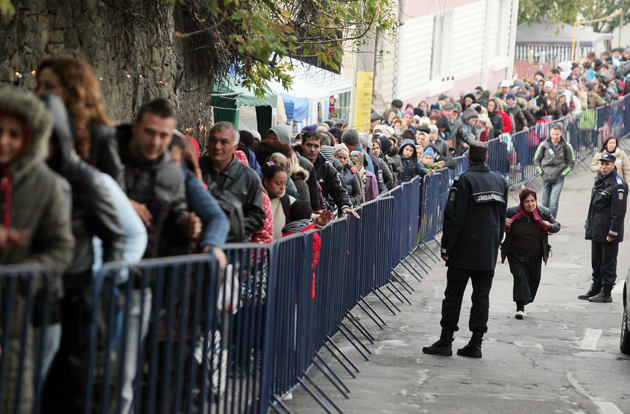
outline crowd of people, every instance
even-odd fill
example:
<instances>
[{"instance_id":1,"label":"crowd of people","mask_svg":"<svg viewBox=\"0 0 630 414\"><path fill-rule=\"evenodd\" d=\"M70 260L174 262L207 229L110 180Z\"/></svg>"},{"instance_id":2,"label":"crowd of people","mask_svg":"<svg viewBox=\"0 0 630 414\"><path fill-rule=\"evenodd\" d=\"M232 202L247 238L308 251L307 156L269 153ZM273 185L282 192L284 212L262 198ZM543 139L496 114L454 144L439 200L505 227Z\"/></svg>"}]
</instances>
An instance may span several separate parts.
<instances>
[{"instance_id":1,"label":"crowd of people","mask_svg":"<svg viewBox=\"0 0 630 414\"><path fill-rule=\"evenodd\" d=\"M36 71L37 88L32 92L4 86L0 91L0 158L4 224L0 229L0 264L38 263L44 265L52 275L52 311L50 323L42 327L41 300L36 303L34 322L27 335L27 360L32 361L36 343L44 343L40 373L31 362L20 371L18 358L22 344L19 323L9 332L0 332L8 340L7 391L4 396L9 412L17 401L11 400L18 378L22 378L22 412L29 411L36 393L43 393L43 412L81 412L88 342L76 339L87 336L90 289L94 273L106 262L124 261L133 264L145 259L196 253L212 253L222 269L226 267L225 243L248 242L267 244L289 234L326 226L333 218L349 214L360 220L357 209L402 183L432 174L436 169L456 167L454 158L469 152L470 148L499 136L525 130L540 122L572 116L583 110L608 104L629 91L630 57L627 50L614 50L610 56L589 56L574 63L566 62L546 75L539 72L532 78L504 80L496 93L480 88L462 91L458 100L444 94L434 103L421 102L415 107L397 99L384 111L372 110L368 131L350 129L346 123L329 121L307 126L295 134L289 125L276 125L261 135L256 131L239 130L230 122L216 122L204 143L177 130L177 115L167 100L157 99L144 103L130 124L113 125L108 117L98 82L88 64L73 58L49 58L42 61ZM542 210L536 223L553 233L555 220L561 186L553 185L571 171L575 158L559 127L540 146L542 155L535 160L546 185L542 204L552 210ZM614 137L605 142L593 162L593 171L601 174L601 157L611 153L625 179L630 175L630 163ZM507 227L536 210L535 194L521 196L522 208L508 213ZM130 323L139 325L151 308L150 294L135 287L132 306L148 301ZM534 298L536 286L515 295L519 311ZM23 315L26 296L21 295L12 311L17 321ZM531 252L512 235L512 252ZM124 413L131 410L134 395L124 394ZM127 369L124 380L128 390L137 372ZM483 165L484 151L479 149L473 161ZM545 260L545 243L535 253ZM528 285L521 274L521 286Z\"/></svg>"}]
</instances>

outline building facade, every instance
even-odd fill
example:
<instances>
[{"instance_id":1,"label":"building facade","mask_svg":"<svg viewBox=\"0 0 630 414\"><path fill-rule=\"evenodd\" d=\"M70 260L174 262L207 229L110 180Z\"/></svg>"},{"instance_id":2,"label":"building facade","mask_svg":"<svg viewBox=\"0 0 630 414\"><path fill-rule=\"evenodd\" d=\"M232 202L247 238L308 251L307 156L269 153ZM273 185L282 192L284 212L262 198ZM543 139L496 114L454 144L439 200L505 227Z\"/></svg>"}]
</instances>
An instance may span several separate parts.
<instances>
[{"instance_id":1,"label":"building facade","mask_svg":"<svg viewBox=\"0 0 630 414\"><path fill-rule=\"evenodd\" d=\"M467 89L471 90L478 86L496 91L501 80L512 78L518 8L518 0L478 0L426 1L399 0L399 28L395 39L377 38L377 49L383 56L374 60L374 106L381 110L395 98L415 106L422 100L435 101L442 92L458 97L460 91Z\"/></svg>"}]
</instances>

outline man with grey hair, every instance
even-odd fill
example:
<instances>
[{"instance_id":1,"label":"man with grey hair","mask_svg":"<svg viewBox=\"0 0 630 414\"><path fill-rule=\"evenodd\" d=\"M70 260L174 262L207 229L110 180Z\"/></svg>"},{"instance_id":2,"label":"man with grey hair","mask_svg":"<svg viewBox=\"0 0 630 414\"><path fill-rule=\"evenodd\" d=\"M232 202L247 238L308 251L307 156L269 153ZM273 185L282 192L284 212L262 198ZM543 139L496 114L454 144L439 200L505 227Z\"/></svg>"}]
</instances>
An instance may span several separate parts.
<instances>
[{"instance_id":1,"label":"man with grey hair","mask_svg":"<svg viewBox=\"0 0 630 414\"><path fill-rule=\"evenodd\" d=\"M244 242L248 240L251 234L262 228L265 220L265 214L262 196L262 186L259 178L255 171L239 161L234 155L239 141L239 133L235 126L228 122L218 122L209 131L206 151L199 160L203 180L225 211L227 206L224 204L232 204L232 208L240 206L244 220L243 229L236 229L233 222L227 242ZM227 199L232 198L232 203Z\"/></svg>"}]
</instances>

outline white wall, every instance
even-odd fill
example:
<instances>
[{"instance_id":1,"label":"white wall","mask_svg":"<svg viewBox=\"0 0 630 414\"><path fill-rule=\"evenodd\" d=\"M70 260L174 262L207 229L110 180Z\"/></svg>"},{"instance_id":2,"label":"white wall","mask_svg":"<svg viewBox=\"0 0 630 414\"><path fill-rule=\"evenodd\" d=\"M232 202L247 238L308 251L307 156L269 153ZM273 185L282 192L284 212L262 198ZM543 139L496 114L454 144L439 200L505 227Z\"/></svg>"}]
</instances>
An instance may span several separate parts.
<instances>
[{"instance_id":1,"label":"white wall","mask_svg":"<svg viewBox=\"0 0 630 414\"><path fill-rule=\"evenodd\" d=\"M494 82L497 77L510 78L513 65L514 48L518 0L480 0L455 2L455 7L446 11L444 21L435 17L443 15L435 12L423 16L413 17L407 16L404 24L399 31L399 48L396 71L395 94L397 98L417 104L416 100L435 97L441 93L458 94L461 89L472 89L477 86L495 88ZM440 44L441 35L443 48L439 74L432 73L433 46ZM444 26L433 27L443 21Z\"/></svg>"}]
</instances>

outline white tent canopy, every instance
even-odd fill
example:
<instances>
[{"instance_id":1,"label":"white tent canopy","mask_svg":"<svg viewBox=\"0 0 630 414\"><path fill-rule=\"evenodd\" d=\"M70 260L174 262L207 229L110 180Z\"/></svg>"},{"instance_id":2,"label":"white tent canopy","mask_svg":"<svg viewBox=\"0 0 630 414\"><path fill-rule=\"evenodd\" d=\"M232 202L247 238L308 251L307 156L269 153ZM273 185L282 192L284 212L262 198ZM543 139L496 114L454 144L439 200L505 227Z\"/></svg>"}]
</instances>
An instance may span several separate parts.
<instances>
[{"instance_id":1,"label":"white tent canopy","mask_svg":"<svg viewBox=\"0 0 630 414\"><path fill-rule=\"evenodd\" d=\"M326 100L332 95L338 94L351 91L352 87L352 80L324 69L293 59L287 58L282 61L293 65L293 70L291 74L293 77L293 83L290 89L283 88L281 84L276 82L268 82L269 87L276 92L281 92L296 97L309 99L311 101Z\"/></svg>"},{"instance_id":2,"label":"white tent canopy","mask_svg":"<svg viewBox=\"0 0 630 414\"><path fill-rule=\"evenodd\" d=\"M562 23L558 26L544 19L539 22L530 24L526 23L522 24L517 27L516 42L516 46L537 45L572 46L573 40L573 25ZM601 41L613 39L613 35L608 33L597 33L582 26L579 24L576 33L576 46L579 47L591 48Z\"/></svg>"}]
</instances>

